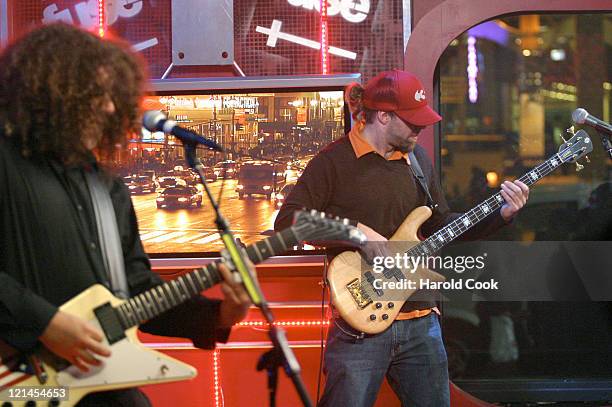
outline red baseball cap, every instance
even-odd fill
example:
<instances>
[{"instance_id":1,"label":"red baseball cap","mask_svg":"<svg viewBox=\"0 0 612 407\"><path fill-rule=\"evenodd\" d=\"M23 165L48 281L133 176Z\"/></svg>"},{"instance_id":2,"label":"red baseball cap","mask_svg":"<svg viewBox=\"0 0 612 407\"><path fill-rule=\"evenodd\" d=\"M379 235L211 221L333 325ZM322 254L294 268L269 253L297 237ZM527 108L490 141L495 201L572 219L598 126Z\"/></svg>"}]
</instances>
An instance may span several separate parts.
<instances>
[{"instance_id":1,"label":"red baseball cap","mask_svg":"<svg viewBox=\"0 0 612 407\"><path fill-rule=\"evenodd\" d=\"M425 126L433 124L441 120L441 116L428 106L422 83L413 74L400 70L384 71L373 78L366 84L363 98L363 106L371 110L393 112L404 121L417 126Z\"/></svg>"}]
</instances>

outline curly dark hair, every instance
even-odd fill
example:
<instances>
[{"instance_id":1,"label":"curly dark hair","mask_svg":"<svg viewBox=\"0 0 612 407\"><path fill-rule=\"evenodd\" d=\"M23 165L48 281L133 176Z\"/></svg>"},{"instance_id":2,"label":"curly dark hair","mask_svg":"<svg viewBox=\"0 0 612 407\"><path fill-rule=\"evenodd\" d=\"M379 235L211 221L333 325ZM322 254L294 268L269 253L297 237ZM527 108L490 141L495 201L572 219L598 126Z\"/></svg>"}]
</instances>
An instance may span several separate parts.
<instances>
[{"instance_id":1,"label":"curly dark hair","mask_svg":"<svg viewBox=\"0 0 612 407\"><path fill-rule=\"evenodd\" d=\"M4 135L18 146L25 157L38 156L54 157L66 164L78 164L89 160L90 152L83 142L85 138L97 140L97 151L102 156L110 156L118 145L124 145L127 139L126 135L138 129L139 104L141 100L146 75L142 60L129 49L127 44L117 40L103 40L93 34L70 25L60 23L37 28L7 48L0 56L0 125L4 127ZM109 105L110 100L115 107L113 114L102 108Z\"/></svg>"},{"instance_id":2,"label":"curly dark hair","mask_svg":"<svg viewBox=\"0 0 612 407\"><path fill-rule=\"evenodd\" d=\"M353 118L356 122L372 123L377 112L367 108L363 105L363 99L365 88L359 83L354 82L346 86L344 93L344 97Z\"/></svg>"},{"instance_id":3,"label":"curly dark hair","mask_svg":"<svg viewBox=\"0 0 612 407\"><path fill-rule=\"evenodd\" d=\"M358 83L354 82L350 84L345 88L344 97L354 120L364 123L372 123L378 111L365 107L364 100L366 96L366 88L369 95L369 99L389 103L397 103L398 97L394 84L393 72L391 71L381 73L371 80L364 86ZM392 116L396 116L392 111L385 111Z\"/></svg>"}]
</instances>

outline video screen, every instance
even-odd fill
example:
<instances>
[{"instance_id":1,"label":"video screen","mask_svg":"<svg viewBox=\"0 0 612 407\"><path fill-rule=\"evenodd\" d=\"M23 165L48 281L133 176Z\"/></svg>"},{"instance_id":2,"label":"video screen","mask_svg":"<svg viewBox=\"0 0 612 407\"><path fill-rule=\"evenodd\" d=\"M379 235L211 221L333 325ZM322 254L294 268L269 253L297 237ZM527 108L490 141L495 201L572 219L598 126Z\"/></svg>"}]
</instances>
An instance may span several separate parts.
<instances>
[{"instance_id":1,"label":"video screen","mask_svg":"<svg viewBox=\"0 0 612 407\"><path fill-rule=\"evenodd\" d=\"M149 96L143 101L144 109L159 110L180 125L216 142L225 149L225 154L198 147L196 154L203 164L207 183L214 197L219 200L222 213L229 222L235 237L245 244L251 244L270 235L279 208L309 161L323 146L345 135L344 93L340 89L336 91L317 91L214 94L169 94ZM207 253L219 251L224 247L215 225L215 214L196 173L188 167L181 142L172 136L159 132L150 132L144 129L130 141L127 149L114 160L115 171L121 175L129 189L136 212L142 240L146 251L151 254L176 253Z\"/></svg>"}]
</instances>

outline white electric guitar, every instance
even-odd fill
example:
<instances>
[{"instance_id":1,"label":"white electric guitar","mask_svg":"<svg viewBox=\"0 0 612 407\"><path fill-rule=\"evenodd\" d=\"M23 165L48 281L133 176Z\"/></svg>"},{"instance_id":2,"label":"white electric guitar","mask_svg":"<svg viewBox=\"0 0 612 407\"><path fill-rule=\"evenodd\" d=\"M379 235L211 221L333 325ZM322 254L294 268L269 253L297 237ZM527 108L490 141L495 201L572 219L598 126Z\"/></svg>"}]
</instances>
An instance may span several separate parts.
<instances>
[{"instance_id":1,"label":"white electric guitar","mask_svg":"<svg viewBox=\"0 0 612 407\"><path fill-rule=\"evenodd\" d=\"M103 364L84 373L44 348L30 355L21 354L0 341L0 401L4 401L3 407L16 406L72 406L89 393L194 378L197 371L191 366L143 346L137 338L137 329L139 325L198 295L203 291L221 282L222 278L217 268L221 260L199 268L129 299L123 300L116 297L102 285L97 284L84 291L60 307L62 311L75 315L90 322L104 333L106 345L111 349L112 355L108 358L102 358ZM294 217L294 225L272 236L247 247L246 252L252 263L258 263L272 256L283 252L304 240L333 240L350 241L356 244L362 244L366 241L363 233L349 224L348 220L330 219L323 213L315 211L298 211Z\"/></svg>"}]
</instances>

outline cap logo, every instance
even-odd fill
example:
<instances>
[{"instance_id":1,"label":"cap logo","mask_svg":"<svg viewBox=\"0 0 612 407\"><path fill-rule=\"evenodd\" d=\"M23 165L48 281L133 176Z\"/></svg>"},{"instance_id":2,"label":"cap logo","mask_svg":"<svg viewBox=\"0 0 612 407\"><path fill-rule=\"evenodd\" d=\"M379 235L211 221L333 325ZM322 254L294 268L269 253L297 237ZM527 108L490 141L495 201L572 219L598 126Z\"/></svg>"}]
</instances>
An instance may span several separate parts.
<instances>
[{"instance_id":1,"label":"cap logo","mask_svg":"<svg viewBox=\"0 0 612 407\"><path fill-rule=\"evenodd\" d=\"M423 88L420 90L416 91L414 97L417 102L419 102L426 99Z\"/></svg>"}]
</instances>

